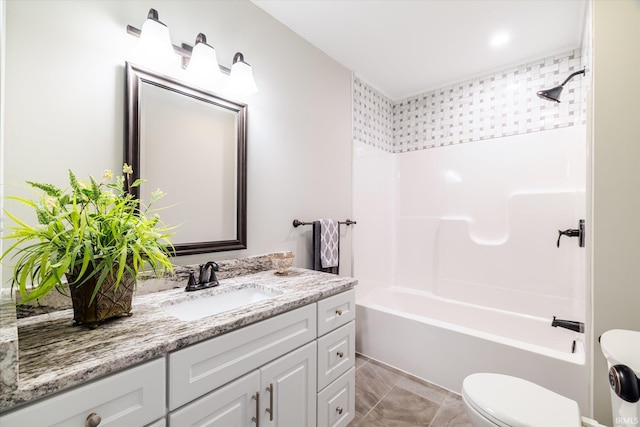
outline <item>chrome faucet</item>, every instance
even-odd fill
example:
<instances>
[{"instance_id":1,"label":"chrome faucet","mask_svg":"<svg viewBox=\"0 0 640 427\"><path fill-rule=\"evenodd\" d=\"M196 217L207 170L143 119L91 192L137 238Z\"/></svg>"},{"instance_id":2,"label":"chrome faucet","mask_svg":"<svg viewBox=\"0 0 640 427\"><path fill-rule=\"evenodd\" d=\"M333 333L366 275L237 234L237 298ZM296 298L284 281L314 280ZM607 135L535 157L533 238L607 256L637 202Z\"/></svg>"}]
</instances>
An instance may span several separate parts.
<instances>
[{"instance_id":1,"label":"chrome faucet","mask_svg":"<svg viewBox=\"0 0 640 427\"><path fill-rule=\"evenodd\" d=\"M199 278L196 284L195 274L192 270L189 274L189 278L187 286L185 287L185 291L188 292L214 287L220 285L216 277L215 272L220 270L218 264L213 261L210 261L203 265L201 264L199 267Z\"/></svg>"}]
</instances>

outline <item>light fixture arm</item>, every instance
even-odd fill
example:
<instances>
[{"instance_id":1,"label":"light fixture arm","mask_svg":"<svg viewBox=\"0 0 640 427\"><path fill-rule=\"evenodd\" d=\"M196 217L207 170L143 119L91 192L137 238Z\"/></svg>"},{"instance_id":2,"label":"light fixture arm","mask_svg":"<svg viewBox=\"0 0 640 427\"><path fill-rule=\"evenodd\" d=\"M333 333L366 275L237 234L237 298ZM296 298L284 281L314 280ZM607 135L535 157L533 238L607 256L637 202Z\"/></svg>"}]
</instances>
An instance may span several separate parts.
<instances>
[{"instance_id":1,"label":"light fixture arm","mask_svg":"<svg viewBox=\"0 0 640 427\"><path fill-rule=\"evenodd\" d=\"M196 38L196 44L202 43L207 44L207 42L206 35L202 33L199 33Z\"/></svg>"},{"instance_id":2,"label":"light fixture arm","mask_svg":"<svg viewBox=\"0 0 640 427\"><path fill-rule=\"evenodd\" d=\"M240 52L238 52L234 55L232 63L234 64L238 62L242 62L247 63L244 61L244 57L242 53Z\"/></svg>"},{"instance_id":3,"label":"light fixture arm","mask_svg":"<svg viewBox=\"0 0 640 427\"><path fill-rule=\"evenodd\" d=\"M166 26L166 25L159 21L159 16L157 10L153 8L151 8L148 13L147 19L151 19Z\"/></svg>"}]
</instances>

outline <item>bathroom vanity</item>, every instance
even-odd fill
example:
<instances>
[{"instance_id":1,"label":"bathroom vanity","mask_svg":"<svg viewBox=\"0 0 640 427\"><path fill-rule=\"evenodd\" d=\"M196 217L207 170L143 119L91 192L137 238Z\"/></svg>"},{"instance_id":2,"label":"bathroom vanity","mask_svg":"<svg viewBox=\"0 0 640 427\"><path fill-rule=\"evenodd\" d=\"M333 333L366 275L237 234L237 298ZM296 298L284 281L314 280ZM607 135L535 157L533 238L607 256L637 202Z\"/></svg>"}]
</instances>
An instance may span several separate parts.
<instances>
[{"instance_id":1,"label":"bathroom vanity","mask_svg":"<svg viewBox=\"0 0 640 427\"><path fill-rule=\"evenodd\" d=\"M134 317L105 323L94 331L72 327L68 311L18 320L19 371L14 389L4 386L1 395L0 423L3 427L32 425L45 426L188 426L195 425L260 427L346 426L354 417L355 353L355 280L303 269L291 269L289 276L277 276L270 271L221 280L221 287L190 293L177 289L150 294L134 298ZM194 320L182 320L167 314L170 307L190 299L214 298L247 286L274 291L273 297Z\"/></svg>"}]
</instances>

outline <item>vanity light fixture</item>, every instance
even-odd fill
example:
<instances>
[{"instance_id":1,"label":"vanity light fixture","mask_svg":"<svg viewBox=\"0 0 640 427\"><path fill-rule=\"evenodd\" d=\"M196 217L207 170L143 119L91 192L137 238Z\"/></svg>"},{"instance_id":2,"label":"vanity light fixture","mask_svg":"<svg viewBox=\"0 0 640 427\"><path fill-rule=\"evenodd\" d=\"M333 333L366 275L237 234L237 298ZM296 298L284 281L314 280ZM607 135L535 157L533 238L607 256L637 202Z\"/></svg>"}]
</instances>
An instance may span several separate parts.
<instances>
[{"instance_id":1,"label":"vanity light fixture","mask_svg":"<svg viewBox=\"0 0 640 427\"><path fill-rule=\"evenodd\" d=\"M196 39L196 43L192 50L190 59L187 66L186 71L187 78L195 83L205 87L211 86L220 80L224 77L219 66L215 49L207 43L206 37L203 33L199 33Z\"/></svg>"},{"instance_id":2,"label":"vanity light fixture","mask_svg":"<svg viewBox=\"0 0 640 427\"><path fill-rule=\"evenodd\" d=\"M174 74L181 69L179 65L172 64L179 54L182 58L182 68L185 68L184 78L202 87L211 89L213 87L220 92L238 96L246 96L258 92L251 66L245 62L243 54L238 51L234 56L231 69L218 65L215 49L207 43L206 37L203 33L199 33L194 47L184 44L178 46L171 44L168 27L158 20L158 12L154 9L150 9L146 20L141 30L129 25L126 32L141 39L136 49L135 59L140 65L147 66L167 74Z\"/></svg>"},{"instance_id":3,"label":"vanity light fixture","mask_svg":"<svg viewBox=\"0 0 640 427\"><path fill-rule=\"evenodd\" d=\"M258 89L255 83L251 66L244 61L244 57L242 53L238 52L234 56L230 74L230 84L232 92L241 96L246 96L257 92Z\"/></svg>"},{"instance_id":4,"label":"vanity light fixture","mask_svg":"<svg viewBox=\"0 0 640 427\"><path fill-rule=\"evenodd\" d=\"M168 27L159 20L157 11L153 8L149 10L148 16L143 24L142 29L139 33L140 40L138 44L134 55L137 61L145 65L149 65L163 70L175 65L179 59L176 56L171 41Z\"/></svg>"}]
</instances>

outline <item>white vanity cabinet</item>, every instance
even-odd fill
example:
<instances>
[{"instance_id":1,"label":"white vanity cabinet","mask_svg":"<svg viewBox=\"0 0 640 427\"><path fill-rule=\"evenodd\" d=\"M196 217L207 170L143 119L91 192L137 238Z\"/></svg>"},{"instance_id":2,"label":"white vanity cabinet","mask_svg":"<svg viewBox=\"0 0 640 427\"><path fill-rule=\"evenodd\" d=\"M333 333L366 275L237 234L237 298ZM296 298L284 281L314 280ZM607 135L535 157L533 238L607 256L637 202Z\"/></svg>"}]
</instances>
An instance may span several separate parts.
<instances>
[{"instance_id":1,"label":"white vanity cabinet","mask_svg":"<svg viewBox=\"0 0 640 427\"><path fill-rule=\"evenodd\" d=\"M165 415L165 358L160 358L120 372L32 404L0 417L0 426L5 427L50 426L63 427L82 427L93 425L116 427L145 426L153 422L155 427L157 420ZM91 418L94 420L92 424L87 421ZM99 420L99 424L94 424Z\"/></svg>"}]
</instances>

